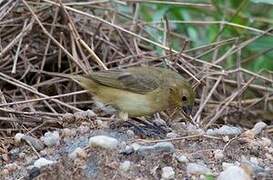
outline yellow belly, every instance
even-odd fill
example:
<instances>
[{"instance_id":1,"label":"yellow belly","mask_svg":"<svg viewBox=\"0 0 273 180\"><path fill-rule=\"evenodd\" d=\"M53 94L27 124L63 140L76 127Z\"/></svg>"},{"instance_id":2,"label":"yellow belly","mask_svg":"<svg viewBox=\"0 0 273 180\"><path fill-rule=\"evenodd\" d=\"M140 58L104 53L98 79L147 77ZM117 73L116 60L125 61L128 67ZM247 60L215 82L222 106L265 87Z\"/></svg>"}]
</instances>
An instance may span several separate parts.
<instances>
[{"instance_id":1,"label":"yellow belly","mask_svg":"<svg viewBox=\"0 0 273 180\"><path fill-rule=\"evenodd\" d=\"M164 103L159 103L159 100L160 96L157 97L159 98L153 97L155 96L150 93L148 93L144 95L113 88L107 87L103 87L98 90L95 94L96 98L102 102L106 104L109 104L116 108L120 111L127 112L129 116L133 117L140 116L149 115L164 109Z\"/></svg>"}]
</instances>

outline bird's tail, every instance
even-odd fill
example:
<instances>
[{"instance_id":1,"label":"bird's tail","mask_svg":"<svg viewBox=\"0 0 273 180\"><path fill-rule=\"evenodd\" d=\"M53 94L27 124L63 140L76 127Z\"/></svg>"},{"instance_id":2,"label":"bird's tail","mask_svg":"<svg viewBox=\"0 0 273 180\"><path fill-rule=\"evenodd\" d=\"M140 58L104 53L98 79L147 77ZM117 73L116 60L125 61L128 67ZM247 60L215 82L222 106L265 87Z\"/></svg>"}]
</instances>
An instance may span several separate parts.
<instances>
[{"instance_id":1,"label":"bird's tail","mask_svg":"<svg viewBox=\"0 0 273 180\"><path fill-rule=\"evenodd\" d=\"M95 93L97 91L98 85L98 84L91 79L90 78L79 75L69 75L70 78L81 86L85 89L90 91L91 93Z\"/></svg>"}]
</instances>

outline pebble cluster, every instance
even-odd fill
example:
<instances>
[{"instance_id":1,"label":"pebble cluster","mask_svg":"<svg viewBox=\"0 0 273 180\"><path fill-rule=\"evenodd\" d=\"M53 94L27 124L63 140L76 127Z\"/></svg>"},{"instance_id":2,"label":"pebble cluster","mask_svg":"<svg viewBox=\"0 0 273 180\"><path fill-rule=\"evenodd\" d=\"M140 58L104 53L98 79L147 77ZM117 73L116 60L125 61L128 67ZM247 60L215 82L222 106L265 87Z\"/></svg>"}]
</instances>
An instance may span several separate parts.
<instances>
[{"instance_id":1,"label":"pebble cluster","mask_svg":"<svg viewBox=\"0 0 273 180\"><path fill-rule=\"evenodd\" d=\"M260 175L266 175L272 171L271 167L264 166L265 160L254 156L250 158L241 155L241 159L233 162L227 161L225 149L216 147L211 152L211 157L216 162L221 164L221 168L217 170L211 166L204 160L196 160L189 154L177 149L176 145L172 141L138 142L131 141L136 136L132 130L129 130L124 133L127 138L123 139L110 133L94 134L87 123L73 129L65 128L59 131L46 132L40 139L20 133L16 134L14 139L17 144L25 144L33 149L37 156L28 156L26 153L14 150L10 152L18 155L19 159L23 159L27 165L25 173L33 172L33 169L38 169L51 166L57 163L60 157L56 156L56 149L61 148L63 144L70 144L67 156L70 160L78 163L84 168L88 167L88 161L91 157L89 152L115 153L124 158L120 161L108 166L115 167L121 176L125 176L141 166L139 163L127 157L134 156L142 157L159 156L166 154L170 157L173 164L165 165L156 165L150 171L154 176L163 180L177 179L182 170L178 170L178 166L183 166L187 177L204 178L211 176L218 180L227 180L231 179L244 180L249 180ZM203 135L216 136L228 145L232 141L230 137L238 136L238 141L247 144L248 148L254 150L258 147L263 147L267 153L263 154L269 162L273 162L273 153L272 140L266 137L256 138L267 126L261 122L255 125L252 129L245 131L237 127L223 126L217 129L208 129ZM15 161L4 166L1 171L1 176L6 176L11 175L19 170L23 170L23 166ZM172 132L166 135L166 139L175 138L179 137L178 133ZM85 145L79 144L74 147L73 142L77 140Z\"/></svg>"}]
</instances>

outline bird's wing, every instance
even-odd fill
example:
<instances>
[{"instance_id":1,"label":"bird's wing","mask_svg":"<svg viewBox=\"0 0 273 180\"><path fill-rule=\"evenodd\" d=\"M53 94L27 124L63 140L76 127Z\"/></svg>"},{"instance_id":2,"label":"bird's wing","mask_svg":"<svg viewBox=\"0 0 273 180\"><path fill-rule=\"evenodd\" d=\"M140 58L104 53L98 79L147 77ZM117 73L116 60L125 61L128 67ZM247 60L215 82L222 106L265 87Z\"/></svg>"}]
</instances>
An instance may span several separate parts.
<instances>
[{"instance_id":1,"label":"bird's wing","mask_svg":"<svg viewBox=\"0 0 273 180\"><path fill-rule=\"evenodd\" d=\"M90 78L96 82L106 86L125 90L140 94L144 94L152 91L158 88L160 84L160 78L154 74L147 71L142 71L131 69L132 70L127 69L123 70L110 70L91 73L91 74L86 77Z\"/></svg>"}]
</instances>

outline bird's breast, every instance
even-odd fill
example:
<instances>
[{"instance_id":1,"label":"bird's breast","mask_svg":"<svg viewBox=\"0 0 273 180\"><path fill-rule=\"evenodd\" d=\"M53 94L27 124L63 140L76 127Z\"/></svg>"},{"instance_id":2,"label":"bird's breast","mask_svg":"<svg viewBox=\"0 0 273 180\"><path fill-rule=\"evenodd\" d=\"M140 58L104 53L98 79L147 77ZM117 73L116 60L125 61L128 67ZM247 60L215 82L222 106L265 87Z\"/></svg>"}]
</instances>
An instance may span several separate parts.
<instances>
[{"instance_id":1,"label":"bird's breast","mask_svg":"<svg viewBox=\"0 0 273 180\"><path fill-rule=\"evenodd\" d=\"M149 115L162 110L166 107L166 103L164 99L162 98L166 96L167 95L163 96L156 91L144 94L140 94L118 89L106 87L100 90L100 91L96 93L96 97L101 101L105 103L109 104L115 107L119 110L125 112L126 112L132 117L140 116Z\"/></svg>"}]
</instances>

